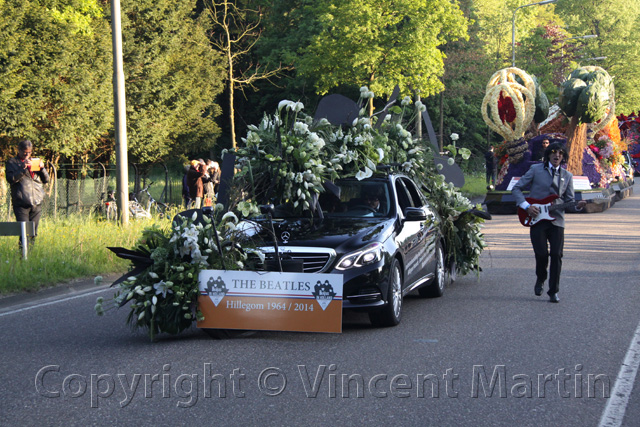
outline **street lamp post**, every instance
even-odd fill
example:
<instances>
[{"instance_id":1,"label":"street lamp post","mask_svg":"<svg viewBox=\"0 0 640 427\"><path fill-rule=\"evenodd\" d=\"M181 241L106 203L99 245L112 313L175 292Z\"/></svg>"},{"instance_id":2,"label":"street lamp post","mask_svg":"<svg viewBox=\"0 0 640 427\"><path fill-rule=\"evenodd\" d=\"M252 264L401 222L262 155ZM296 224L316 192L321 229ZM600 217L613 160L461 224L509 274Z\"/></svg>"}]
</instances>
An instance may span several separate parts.
<instances>
[{"instance_id":1,"label":"street lamp post","mask_svg":"<svg viewBox=\"0 0 640 427\"><path fill-rule=\"evenodd\" d=\"M564 47L566 43L567 45L567 40L572 40L589 39L599 37L595 34L590 34L592 35L588 35L569 37L567 38L562 41L561 50L561 65L563 72L564 70Z\"/></svg>"},{"instance_id":2,"label":"street lamp post","mask_svg":"<svg viewBox=\"0 0 640 427\"><path fill-rule=\"evenodd\" d=\"M550 4L551 3L555 3L559 0L545 0L540 2L523 5L516 8L513 13L512 24L512 67L515 67L515 25L516 13L518 9L530 6Z\"/></svg>"}]
</instances>

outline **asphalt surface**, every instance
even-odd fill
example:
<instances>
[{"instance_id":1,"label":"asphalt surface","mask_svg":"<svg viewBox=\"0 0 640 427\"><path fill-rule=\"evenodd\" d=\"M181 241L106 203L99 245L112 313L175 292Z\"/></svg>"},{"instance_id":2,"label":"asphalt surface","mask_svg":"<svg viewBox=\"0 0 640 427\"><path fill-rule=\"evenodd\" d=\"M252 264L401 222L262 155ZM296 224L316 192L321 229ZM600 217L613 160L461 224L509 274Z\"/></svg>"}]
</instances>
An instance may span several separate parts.
<instances>
[{"instance_id":1,"label":"asphalt surface","mask_svg":"<svg viewBox=\"0 0 640 427\"><path fill-rule=\"evenodd\" d=\"M393 328L373 329L364 314L345 313L342 334L259 332L242 338L215 340L196 328L176 337L163 335L153 344L143 331L131 331L126 324L127 308L109 311L101 318L92 310L96 297L113 293L108 287L79 283L38 294L0 299L0 324L2 331L0 354L0 425L174 425L178 424L243 425L345 425L384 424L460 426L598 426L609 402L616 401L623 426L640 426L640 387L632 376L630 399L622 404L613 393L622 364L629 355L640 323L640 225L640 184L633 195L600 214L568 214L563 270L559 305L534 295L534 262L527 229L512 215L496 216L483 227L488 247L482 255L482 273L458 278L439 299L405 298L402 324Z\"/></svg>"}]
</instances>

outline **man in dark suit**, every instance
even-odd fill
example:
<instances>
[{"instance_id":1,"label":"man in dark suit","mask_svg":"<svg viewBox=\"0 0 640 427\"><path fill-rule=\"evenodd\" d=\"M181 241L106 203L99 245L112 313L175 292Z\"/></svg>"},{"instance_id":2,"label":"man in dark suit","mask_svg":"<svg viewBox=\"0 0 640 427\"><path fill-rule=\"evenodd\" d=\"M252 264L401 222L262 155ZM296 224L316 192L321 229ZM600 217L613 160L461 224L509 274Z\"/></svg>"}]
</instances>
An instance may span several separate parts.
<instances>
[{"instance_id":1,"label":"man in dark suit","mask_svg":"<svg viewBox=\"0 0 640 427\"><path fill-rule=\"evenodd\" d=\"M533 165L517 183L512 190L517 205L534 218L540 213L539 208L525 200L522 190L531 184L529 198L536 199L543 199L553 194L560 196L554 203L566 203L574 201L573 175L560 166L568 161L567 151L562 143L553 143L546 149L542 163ZM534 291L538 297L542 294L545 280L549 277L549 288L548 293L551 302L559 302L558 294L563 252L564 238L564 210L556 210L551 214L555 217L555 221L540 221L530 227L530 236L536 259L536 280ZM587 203L583 200L577 203L577 210L581 210ZM547 275L547 268L550 259L550 268Z\"/></svg>"}]
</instances>

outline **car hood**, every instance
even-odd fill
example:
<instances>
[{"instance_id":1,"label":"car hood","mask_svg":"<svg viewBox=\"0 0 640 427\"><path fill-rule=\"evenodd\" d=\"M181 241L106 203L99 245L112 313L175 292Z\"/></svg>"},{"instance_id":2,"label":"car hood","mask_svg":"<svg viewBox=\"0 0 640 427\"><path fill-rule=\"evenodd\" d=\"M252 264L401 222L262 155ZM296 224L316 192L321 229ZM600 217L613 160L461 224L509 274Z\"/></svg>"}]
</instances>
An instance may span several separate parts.
<instances>
[{"instance_id":1,"label":"car hood","mask_svg":"<svg viewBox=\"0 0 640 427\"><path fill-rule=\"evenodd\" d=\"M296 219L274 220L273 224L275 233L278 239L278 245L282 247L293 246L304 246L333 248L338 252L344 252L356 249L368 243L385 241L392 234L395 220L391 218L324 218L311 221L307 219ZM260 232L261 237L267 245L272 245L273 237L268 237L270 233ZM263 226L269 228L268 220L258 221Z\"/></svg>"}]
</instances>

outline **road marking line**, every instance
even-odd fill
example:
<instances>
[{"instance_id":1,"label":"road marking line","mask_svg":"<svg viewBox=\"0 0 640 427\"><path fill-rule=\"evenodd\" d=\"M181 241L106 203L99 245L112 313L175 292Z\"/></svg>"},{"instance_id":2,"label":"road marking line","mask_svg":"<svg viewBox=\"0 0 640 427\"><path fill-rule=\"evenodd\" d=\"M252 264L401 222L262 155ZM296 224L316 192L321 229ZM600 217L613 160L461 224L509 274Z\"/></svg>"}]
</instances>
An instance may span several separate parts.
<instances>
[{"instance_id":1,"label":"road marking line","mask_svg":"<svg viewBox=\"0 0 640 427\"><path fill-rule=\"evenodd\" d=\"M111 289L108 286L107 288L98 290L91 292L73 296L53 301L51 301L34 305L2 313L0 313L0 318L7 315L14 314L33 309L47 306L67 301L83 297L92 295L106 291Z\"/></svg>"},{"instance_id":2,"label":"road marking line","mask_svg":"<svg viewBox=\"0 0 640 427\"><path fill-rule=\"evenodd\" d=\"M639 323L618 374L613 390L600 420L599 427L614 427L621 426L624 418L625 413L634 384L640 362L640 323Z\"/></svg>"}]
</instances>

